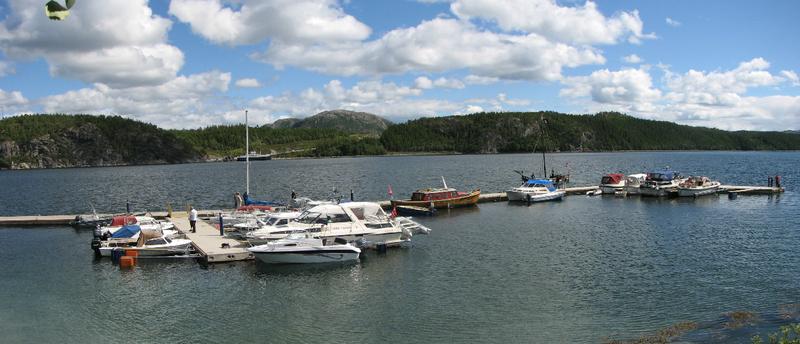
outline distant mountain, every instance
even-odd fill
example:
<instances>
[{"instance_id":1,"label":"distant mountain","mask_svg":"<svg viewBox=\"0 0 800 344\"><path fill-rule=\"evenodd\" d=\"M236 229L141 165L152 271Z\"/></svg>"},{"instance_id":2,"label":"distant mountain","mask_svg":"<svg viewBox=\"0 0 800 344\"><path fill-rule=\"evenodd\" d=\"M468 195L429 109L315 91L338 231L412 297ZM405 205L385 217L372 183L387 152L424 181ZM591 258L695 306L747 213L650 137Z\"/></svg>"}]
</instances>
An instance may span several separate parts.
<instances>
[{"instance_id":1,"label":"distant mountain","mask_svg":"<svg viewBox=\"0 0 800 344\"><path fill-rule=\"evenodd\" d=\"M330 111L325 111L304 119L298 119L292 118L279 120L272 124L272 128L304 128L333 129L345 132L367 134L378 136L392 124L389 120L376 115L364 112L358 112L346 110L332 110Z\"/></svg>"},{"instance_id":2,"label":"distant mountain","mask_svg":"<svg viewBox=\"0 0 800 344\"><path fill-rule=\"evenodd\" d=\"M422 118L389 127L381 136L381 141L387 151L404 152L433 152L437 151L471 153L503 153L541 151L607 151L630 150L800 150L800 135L778 132L742 131L733 132L710 128L689 126L663 121L641 119L614 112L607 112L590 115L573 115L550 112L510 113L480 113L462 116ZM547 121L542 132L542 117Z\"/></svg>"},{"instance_id":3,"label":"distant mountain","mask_svg":"<svg viewBox=\"0 0 800 344\"><path fill-rule=\"evenodd\" d=\"M292 128L299 124L302 120L303 119L295 118L287 118L283 119L280 119L274 122L271 126L272 128L281 129L288 128Z\"/></svg>"},{"instance_id":4,"label":"distant mountain","mask_svg":"<svg viewBox=\"0 0 800 344\"><path fill-rule=\"evenodd\" d=\"M71 115L59 115L42 114L10 117L0 120L0 168L13 168L17 169L90 166L108 166L190 162L202 160L201 154L185 141L177 137L171 132L159 128L153 125L115 116Z\"/></svg>"}]
</instances>

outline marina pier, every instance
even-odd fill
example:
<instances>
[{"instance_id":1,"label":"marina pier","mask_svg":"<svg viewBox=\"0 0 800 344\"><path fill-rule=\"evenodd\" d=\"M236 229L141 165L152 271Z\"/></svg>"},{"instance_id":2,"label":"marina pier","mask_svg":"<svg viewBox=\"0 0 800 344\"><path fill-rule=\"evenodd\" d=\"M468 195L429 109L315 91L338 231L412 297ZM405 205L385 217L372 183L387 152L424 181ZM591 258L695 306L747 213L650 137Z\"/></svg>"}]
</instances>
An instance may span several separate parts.
<instances>
[{"instance_id":1,"label":"marina pier","mask_svg":"<svg viewBox=\"0 0 800 344\"><path fill-rule=\"evenodd\" d=\"M247 250L247 244L221 235L219 229L213 225L201 220L196 223L197 232L191 233L187 212L151 212L147 214L158 219L169 218L176 228L190 240L204 262L211 263L241 261L254 259L253 254ZM70 225L77 215L34 215L30 216L0 216L0 226L23 226ZM786 190L782 187L721 185L719 193L751 194L762 195L780 194ZM507 201L506 192L481 193L478 203ZM581 195L598 190L599 186L582 186L564 189L567 195ZM221 213L227 213L232 210L215 209L217 210L197 210L200 218L209 218L217 216ZM385 208L391 208L390 201L380 201L380 205Z\"/></svg>"}]
</instances>

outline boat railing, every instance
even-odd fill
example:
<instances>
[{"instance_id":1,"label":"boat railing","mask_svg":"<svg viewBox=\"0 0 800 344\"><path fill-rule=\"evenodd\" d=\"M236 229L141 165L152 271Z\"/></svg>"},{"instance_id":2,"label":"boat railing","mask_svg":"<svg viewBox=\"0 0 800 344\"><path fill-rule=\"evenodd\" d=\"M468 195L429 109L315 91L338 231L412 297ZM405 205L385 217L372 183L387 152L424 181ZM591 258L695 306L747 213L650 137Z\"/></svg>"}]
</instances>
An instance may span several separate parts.
<instances>
[{"instance_id":1,"label":"boat railing","mask_svg":"<svg viewBox=\"0 0 800 344\"><path fill-rule=\"evenodd\" d=\"M431 231L431 229L407 217L396 217L395 220L404 232L408 231L413 234L429 234Z\"/></svg>"}]
</instances>

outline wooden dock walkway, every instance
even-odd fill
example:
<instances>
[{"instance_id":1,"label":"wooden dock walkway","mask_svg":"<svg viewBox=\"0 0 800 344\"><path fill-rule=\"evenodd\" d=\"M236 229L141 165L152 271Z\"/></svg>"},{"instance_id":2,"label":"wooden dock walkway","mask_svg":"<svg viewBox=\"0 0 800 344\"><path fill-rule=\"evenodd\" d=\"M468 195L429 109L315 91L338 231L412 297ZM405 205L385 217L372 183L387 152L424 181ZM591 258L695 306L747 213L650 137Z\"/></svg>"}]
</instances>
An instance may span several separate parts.
<instances>
[{"instance_id":1,"label":"wooden dock walkway","mask_svg":"<svg viewBox=\"0 0 800 344\"><path fill-rule=\"evenodd\" d=\"M75 215L34 215L32 216L0 216L0 226L25 226L48 225L69 225L71 221L75 219ZM785 192L784 188L764 186L752 186L720 185L720 192L725 193L750 194L776 194ZM479 198L478 203L506 201L507 197L505 192L498 192L496 193L482 193ZM572 187L564 189L568 195L582 195L589 191L597 190L599 186L584 186L580 187ZM232 210L198 210L200 218L216 216L220 212L229 212ZM182 216L186 222L184 229L188 230L188 221L185 220L186 212L173 212L173 221L178 225L176 220ZM149 212L148 215L158 219L163 219L168 217L168 212ZM212 231L218 235L218 230L212 226L203 222L204 226L200 224L202 221L198 222L198 228L207 226ZM390 208L390 201L379 201L378 203L384 208ZM213 250L203 245L211 251L216 252Z\"/></svg>"},{"instance_id":2,"label":"wooden dock walkway","mask_svg":"<svg viewBox=\"0 0 800 344\"><path fill-rule=\"evenodd\" d=\"M782 187L756 186L746 186L724 185L720 185L720 192L725 192L743 194L772 194L781 193L786 190Z\"/></svg>"},{"instance_id":3,"label":"wooden dock walkway","mask_svg":"<svg viewBox=\"0 0 800 344\"><path fill-rule=\"evenodd\" d=\"M174 213L171 221L179 231L192 241L194 247L204 258L207 263L231 262L235 261L250 260L254 258L253 254L247 250L247 244L220 235L219 229L212 225L202 220L197 220L195 233L190 232L190 226L186 212Z\"/></svg>"}]
</instances>

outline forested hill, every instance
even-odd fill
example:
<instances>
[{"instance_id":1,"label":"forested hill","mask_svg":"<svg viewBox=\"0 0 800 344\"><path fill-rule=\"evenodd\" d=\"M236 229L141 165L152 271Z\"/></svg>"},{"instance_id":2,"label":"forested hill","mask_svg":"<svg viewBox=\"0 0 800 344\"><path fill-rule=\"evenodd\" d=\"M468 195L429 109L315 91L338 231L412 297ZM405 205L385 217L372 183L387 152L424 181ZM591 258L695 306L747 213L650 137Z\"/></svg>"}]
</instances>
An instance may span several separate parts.
<instances>
[{"instance_id":1,"label":"forested hill","mask_svg":"<svg viewBox=\"0 0 800 344\"><path fill-rule=\"evenodd\" d=\"M201 159L199 152L172 133L152 125L120 117L87 115L27 115L11 117L0 120L0 168L40 168L86 166L104 166L187 162Z\"/></svg>"},{"instance_id":2,"label":"forested hill","mask_svg":"<svg viewBox=\"0 0 800 344\"><path fill-rule=\"evenodd\" d=\"M393 123L384 118L370 113L344 110L331 110L322 112L310 117L302 119L290 118L279 120L272 124L272 128L315 128L320 129L322 128L333 129L344 132L351 133L368 134L377 137Z\"/></svg>"},{"instance_id":3,"label":"forested hill","mask_svg":"<svg viewBox=\"0 0 800 344\"><path fill-rule=\"evenodd\" d=\"M593 115L570 115L553 112L527 112L523 113L481 113L463 116L423 118L391 126L381 135L381 142L388 151L407 152L433 152L444 151L468 153L502 153L539 151L543 148L549 151L606 151L631 150L800 150L800 135L783 132L732 131L682 125L669 122L640 119L614 112L606 112ZM545 118L544 135L540 135L540 118Z\"/></svg>"}]
</instances>

